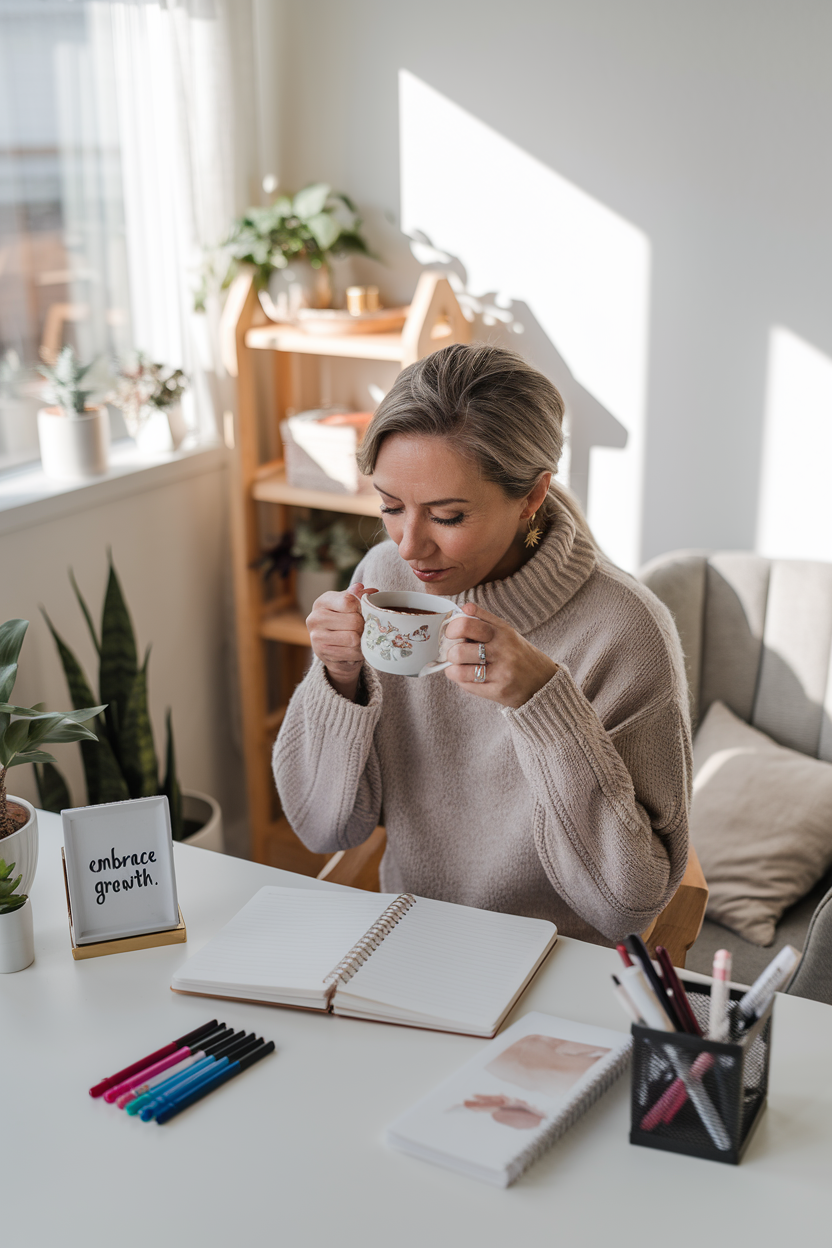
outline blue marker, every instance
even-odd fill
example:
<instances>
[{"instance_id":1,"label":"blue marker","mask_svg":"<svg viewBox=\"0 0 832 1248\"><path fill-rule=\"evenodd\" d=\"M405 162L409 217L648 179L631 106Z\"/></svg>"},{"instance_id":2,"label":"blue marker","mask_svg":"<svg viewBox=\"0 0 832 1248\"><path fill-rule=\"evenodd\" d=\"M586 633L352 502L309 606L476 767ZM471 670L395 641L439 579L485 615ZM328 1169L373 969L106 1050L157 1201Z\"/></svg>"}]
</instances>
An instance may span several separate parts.
<instances>
[{"instance_id":1,"label":"blue marker","mask_svg":"<svg viewBox=\"0 0 832 1248\"><path fill-rule=\"evenodd\" d=\"M163 1125L177 1114L270 1053L274 1051L275 1047L273 1040L264 1045L261 1040L255 1049L242 1058L232 1062L222 1070L212 1074L196 1087L188 1092L183 1093L181 1097L159 1113L156 1120L159 1125Z\"/></svg>"},{"instance_id":2,"label":"blue marker","mask_svg":"<svg viewBox=\"0 0 832 1248\"><path fill-rule=\"evenodd\" d=\"M208 1066L200 1070L183 1074L167 1092L156 1095L139 1110L139 1116L143 1122L149 1121L163 1108L186 1091L190 1090L208 1076L213 1074L217 1069L224 1068L233 1060L248 1052L257 1042L254 1032L242 1040L232 1050L227 1050L223 1056L215 1058Z\"/></svg>"},{"instance_id":3,"label":"blue marker","mask_svg":"<svg viewBox=\"0 0 832 1248\"><path fill-rule=\"evenodd\" d=\"M231 1034L233 1029L229 1028L222 1032L218 1042L211 1046L205 1045L201 1056L189 1065L181 1066L149 1086L146 1091L130 1100L125 1107L128 1115L134 1116L164 1089L166 1090L181 1080L190 1076L197 1070L212 1064L217 1057L224 1056L241 1043L245 1035L243 1031Z\"/></svg>"}]
</instances>

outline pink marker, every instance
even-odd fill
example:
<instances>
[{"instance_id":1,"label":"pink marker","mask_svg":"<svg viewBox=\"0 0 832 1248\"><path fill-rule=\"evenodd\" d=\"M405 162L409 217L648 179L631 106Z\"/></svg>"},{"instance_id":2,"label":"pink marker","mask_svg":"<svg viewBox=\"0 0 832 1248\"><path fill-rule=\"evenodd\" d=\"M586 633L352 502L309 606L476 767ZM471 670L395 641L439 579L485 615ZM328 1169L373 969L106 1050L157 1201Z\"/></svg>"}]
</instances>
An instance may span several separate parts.
<instances>
[{"instance_id":1,"label":"pink marker","mask_svg":"<svg viewBox=\"0 0 832 1248\"><path fill-rule=\"evenodd\" d=\"M108 1103L114 1103L122 1094L157 1074L162 1072L179 1063L186 1057L191 1056L191 1048L184 1047L171 1054L118 1084L104 1093L104 1100Z\"/></svg>"},{"instance_id":2,"label":"pink marker","mask_svg":"<svg viewBox=\"0 0 832 1248\"><path fill-rule=\"evenodd\" d=\"M129 1102L142 1095L162 1080L162 1074L166 1077L170 1076L171 1071L166 1071L154 1078L126 1092L117 1099L116 1103L119 1109L124 1109ZM195 1062L206 1056L205 1051L200 1050L190 1054L188 1058L179 1062L183 1071ZM140 1072L143 1078L145 1072Z\"/></svg>"},{"instance_id":3,"label":"pink marker","mask_svg":"<svg viewBox=\"0 0 832 1248\"><path fill-rule=\"evenodd\" d=\"M708 1033L708 1040L721 1042L727 1040L729 1032L728 1006L729 994L728 980L730 980L732 967L732 956L729 950L721 949L715 952L713 967L713 980L711 988Z\"/></svg>"},{"instance_id":4,"label":"pink marker","mask_svg":"<svg viewBox=\"0 0 832 1248\"><path fill-rule=\"evenodd\" d=\"M670 1123L688 1099L688 1093L683 1080L677 1077L671 1084L651 1109L645 1114L639 1126L642 1130L651 1131L661 1123ZM715 1059L713 1054L706 1052L698 1055L691 1068L691 1076L700 1080L714 1065Z\"/></svg>"}]
</instances>

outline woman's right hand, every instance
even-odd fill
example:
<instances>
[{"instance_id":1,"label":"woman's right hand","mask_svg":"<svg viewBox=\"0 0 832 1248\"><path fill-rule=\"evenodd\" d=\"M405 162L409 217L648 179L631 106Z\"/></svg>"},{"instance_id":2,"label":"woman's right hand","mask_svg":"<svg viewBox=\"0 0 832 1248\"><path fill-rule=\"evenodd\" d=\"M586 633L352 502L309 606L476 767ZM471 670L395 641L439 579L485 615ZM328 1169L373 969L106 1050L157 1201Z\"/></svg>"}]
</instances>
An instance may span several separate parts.
<instances>
[{"instance_id":1,"label":"woman's right hand","mask_svg":"<svg viewBox=\"0 0 832 1248\"><path fill-rule=\"evenodd\" d=\"M361 594L378 592L360 583L355 583L344 592L327 592L317 599L306 622L314 654L325 666L330 682L339 693L351 700L355 700L363 661L360 645L364 624L360 603Z\"/></svg>"}]
</instances>

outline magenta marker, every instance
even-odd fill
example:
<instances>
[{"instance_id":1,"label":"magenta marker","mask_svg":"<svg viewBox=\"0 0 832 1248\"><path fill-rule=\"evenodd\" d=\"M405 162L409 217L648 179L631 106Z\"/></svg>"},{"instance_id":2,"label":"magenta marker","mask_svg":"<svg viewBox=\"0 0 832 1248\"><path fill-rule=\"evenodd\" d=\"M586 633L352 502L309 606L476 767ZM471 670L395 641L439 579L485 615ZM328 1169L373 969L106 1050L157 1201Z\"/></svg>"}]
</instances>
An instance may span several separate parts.
<instances>
[{"instance_id":1,"label":"magenta marker","mask_svg":"<svg viewBox=\"0 0 832 1248\"><path fill-rule=\"evenodd\" d=\"M131 1090L139 1084L147 1082L156 1075L181 1062L185 1058L189 1057L199 1047L204 1047L208 1039L214 1040L220 1038L220 1031L230 1036L232 1028L218 1028L217 1033L207 1037L202 1037L200 1041L189 1046L185 1045L162 1059L138 1071L113 1087L104 1092L104 1099L108 1104L116 1101L125 1093Z\"/></svg>"}]
</instances>

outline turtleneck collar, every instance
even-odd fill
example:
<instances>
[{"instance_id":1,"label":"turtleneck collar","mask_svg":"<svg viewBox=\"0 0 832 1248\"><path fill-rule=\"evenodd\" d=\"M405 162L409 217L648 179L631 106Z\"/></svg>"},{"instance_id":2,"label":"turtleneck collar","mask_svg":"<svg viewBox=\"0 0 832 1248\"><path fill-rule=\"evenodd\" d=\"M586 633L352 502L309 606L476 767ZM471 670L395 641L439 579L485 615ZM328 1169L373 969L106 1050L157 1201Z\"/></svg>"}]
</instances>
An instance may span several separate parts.
<instances>
[{"instance_id":1,"label":"turtleneck collar","mask_svg":"<svg viewBox=\"0 0 832 1248\"><path fill-rule=\"evenodd\" d=\"M473 602L505 620L521 634L529 632L549 619L569 601L590 576L597 564L596 554L590 543L577 529L574 521L567 511L559 507L539 549L515 574L502 580L486 583L449 598L461 606L467 602Z\"/></svg>"}]
</instances>

